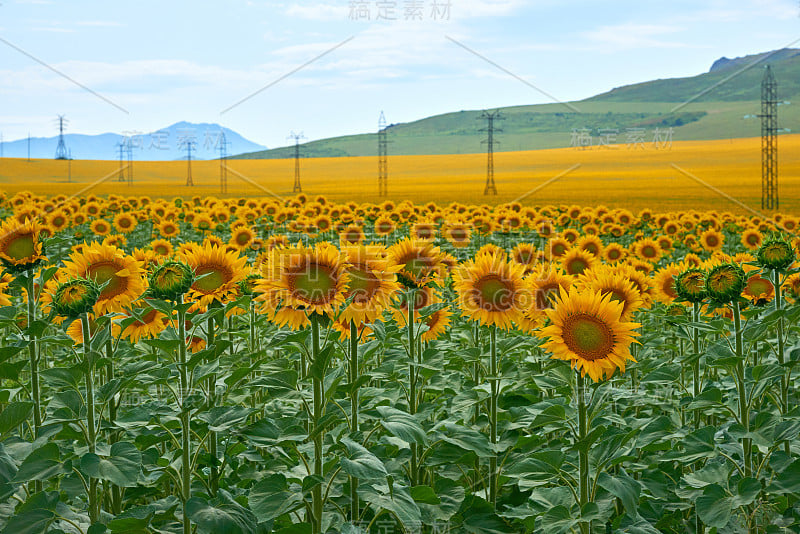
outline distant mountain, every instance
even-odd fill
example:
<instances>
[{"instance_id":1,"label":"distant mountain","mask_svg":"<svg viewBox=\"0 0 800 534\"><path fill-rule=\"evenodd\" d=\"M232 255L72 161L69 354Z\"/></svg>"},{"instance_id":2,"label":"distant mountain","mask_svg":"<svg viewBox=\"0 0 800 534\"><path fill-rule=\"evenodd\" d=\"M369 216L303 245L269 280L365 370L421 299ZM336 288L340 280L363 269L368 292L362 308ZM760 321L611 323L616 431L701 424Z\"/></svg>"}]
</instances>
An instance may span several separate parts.
<instances>
[{"instance_id":1,"label":"distant mountain","mask_svg":"<svg viewBox=\"0 0 800 534\"><path fill-rule=\"evenodd\" d=\"M219 148L223 132L229 155L266 149L266 147L248 140L232 130L213 123L199 123L179 122L153 132L136 132L108 133L96 135L65 134L64 138L66 146L73 159L113 160L119 158L119 143L131 143L134 160L153 160L158 161L186 159L186 145L191 142L194 147L192 151L192 159L215 159L219 157ZM31 158L51 159L55 157L59 136L45 138L32 137L30 141ZM25 158L28 154L28 139L3 142L3 156Z\"/></svg>"},{"instance_id":2,"label":"distant mountain","mask_svg":"<svg viewBox=\"0 0 800 534\"><path fill-rule=\"evenodd\" d=\"M770 64L778 85L779 106L778 123L782 133L800 130L800 106L791 102L800 100L800 49L782 49L732 59L723 57L713 62L708 72L689 77L656 80L620 87L584 100L567 104L556 103L499 108L505 119L501 123L503 131L495 137L501 143L497 150L506 151L567 147L574 145L576 131L584 132L596 144L602 135L607 143L624 145L640 135L650 143L667 129L672 140L705 140L760 136L760 94L765 65ZM481 110L463 110L428 117L412 122L391 125L388 129L390 155L475 153L486 150L481 142L486 136L478 130L486 124L478 120ZM300 146L305 157L375 156L377 152L377 137L375 132L316 140ZM294 146L287 146L236 156L240 158L287 158L293 155Z\"/></svg>"}]
</instances>

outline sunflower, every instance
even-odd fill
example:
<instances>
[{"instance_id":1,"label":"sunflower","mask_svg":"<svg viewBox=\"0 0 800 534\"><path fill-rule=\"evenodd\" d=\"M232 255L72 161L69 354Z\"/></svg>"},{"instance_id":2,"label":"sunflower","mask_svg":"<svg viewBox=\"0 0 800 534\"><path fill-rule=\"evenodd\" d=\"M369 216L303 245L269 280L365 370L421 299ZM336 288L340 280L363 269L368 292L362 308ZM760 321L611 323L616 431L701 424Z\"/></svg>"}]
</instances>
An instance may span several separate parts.
<instances>
[{"instance_id":1,"label":"sunflower","mask_svg":"<svg viewBox=\"0 0 800 534\"><path fill-rule=\"evenodd\" d=\"M704 249L710 252L713 251L721 250L724 242L724 236L718 231L712 228L711 228L700 234L700 243Z\"/></svg>"},{"instance_id":2,"label":"sunflower","mask_svg":"<svg viewBox=\"0 0 800 534\"><path fill-rule=\"evenodd\" d=\"M41 234L43 228L36 220L30 219L20 222L14 218L9 218L0 227L0 259L5 267L13 271L21 271L33 268L42 261L46 259L44 255Z\"/></svg>"},{"instance_id":3,"label":"sunflower","mask_svg":"<svg viewBox=\"0 0 800 534\"><path fill-rule=\"evenodd\" d=\"M603 296L610 295L611 300L622 304L623 306L620 317L622 321L627 321L631 319L634 312L645 304L637 288L636 284L620 274L606 268L602 269L589 271L580 279L576 285L577 288L591 291L599 291Z\"/></svg>"},{"instance_id":4,"label":"sunflower","mask_svg":"<svg viewBox=\"0 0 800 534\"><path fill-rule=\"evenodd\" d=\"M513 248L510 254L511 260L521 265L525 266L526 270L533 268L537 258L537 252L535 246L531 243L521 242Z\"/></svg>"},{"instance_id":5,"label":"sunflower","mask_svg":"<svg viewBox=\"0 0 800 534\"><path fill-rule=\"evenodd\" d=\"M131 215L127 213L121 213L116 215L114 219L114 225L119 232L125 233L129 233L133 231L136 227L138 223L137 219Z\"/></svg>"},{"instance_id":6,"label":"sunflower","mask_svg":"<svg viewBox=\"0 0 800 534\"><path fill-rule=\"evenodd\" d=\"M168 241L164 239L156 239L151 244L151 248L157 256L163 257L167 257L171 256L174 252L174 248L172 244Z\"/></svg>"},{"instance_id":7,"label":"sunflower","mask_svg":"<svg viewBox=\"0 0 800 534\"><path fill-rule=\"evenodd\" d=\"M470 227L468 224L461 222L448 222L445 227L445 237L451 245L457 248L463 248L469 246L472 232Z\"/></svg>"},{"instance_id":8,"label":"sunflower","mask_svg":"<svg viewBox=\"0 0 800 534\"><path fill-rule=\"evenodd\" d=\"M66 329L65 333L73 340L76 345L82 345L84 341L83 336L82 324L80 320L73 320ZM94 337L97 331L97 325L95 316L89 312L88 317L90 338ZM118 337L120 330L119 325L112 323L111 328L111 333L113 337Z\"/></svg>"},{"instance_id":9,"label":"sunflower","mask_svg":"<svg viewBox=\"0 0 800 534\"><path fill-rule=\"evenodd\" d=\"M177 301L188 291L194 282L194 276L191 267L185 263L171 260L160 264L150 273L148 280L148 293L155 298L164 300Z\"/></svg>"},{"instance_id":10,"label":"sunflower","mask_svg":"<svg viewBox=\"0 0 800 534\"><path fill-rule=\"evenodd\" d=\"M100 294L100 290L97 284L90 279L80 278L73 278L63 283L59 284L52 296L52 302L53 308L56 314L62 317L71 318L76 318L83 314L91 311L97 302Z\"/></svg>"},{"instance_id":11,"label":"sunflower","mask_svg":"<svg viewBox=\"0 0 800 534\"><path fill-rule=\"evenodd\" d=\"M572 247L572 244L566 239L562 237L554 237L547 241L545 248L545 257L552 261L556 261L566 255Z\"/></svg>"},{"instance_id":12,"label":"sunflower","mask_svg":"<svg viewBox=\"0 0 800 534\"><path fill-rule=\"evenodd\" d=\"M569 289L572 285L572 277L566 275L557 268L553 266L541 265L528 276L526 280L532 292L531 307L537 313L527 314L532 318L539 315L539 312L552 308L560 289Z\"/></svg>"},{"instance_id":13,"label":"sunflower","mask_svg":"<svg viewBox=\"0 0 800 534\"><path fill-rule=\"evenodd\" d=\"M787 277L782 286L782 291L790 298L796 301L800 299L800 273L796 273Z\"/></svg>"},{"instance_id":14,"label":"sunflower","mask_svg":"<svg viewBox=\"0 0 800 534\"><path fill-rule=\"evenodd\" d=\"M584 250L577 248L573 248L561 258L561 266L567 274L574 275L579 275L595 266L598 261L596 256Z\"/></svg>"},{"instance_id":15,"label":"sunflower","mask_svg":"<svg viewBox=\"0 0 800 534\"><path fill-rule=\"evenodd\" d=\"M159 233L162 237L167 239L175 237L180 233L180 229L177 223L171 220L162 220L157 226Z\"/></svg>"},{"instance_id":16,"label":"sunflower","mask_svg":"<svg viewBox=\"0 0 800 534\"><path fill-rule=\"evenodd\" d=\"M137 343L140 339L145 338L151 339L157 337L159 333L166 329L168 325L168 319L165 314L147 305L125 313L128 317L119 322L122 329L120 336L129 339L131 343Z\"/></svg>"},{"instance_id":17,"label":"sunflower","mask_svg":"<svg viewBox=\"0 0 800 534\"><path fill-rule=\"evenodd\" d=\"M240 225L232 229L229 243L239 250L243 250L247 249L255 237L255 233L248 226Z\"/></svg>"},{"instance_id":18,"label":"sunflower","mask_svg":"<svg viewBox=\"0 0 800 534\"><path fill-rule=\"evenodd\" d=\"M512 327L513 322L518 322L521 312L532 305L532 293L523 278L524 266L506 261L503 257L484 255L463 264L454 271L454 286L463 316L468 317L485 325L494 325L506 330Z\"/></svg>"},{"instance_id":19,"label":"sunflower","mask_svg":"<svg viewBox=\"0 0 800 534\"><path fill-rule=\"evenodd\" d=\"M244 278L247 258L239 255L235 252L227 251L219 247L207 244L203 246L195 245L186 251L181 258L193 271L195 280L186 294L187 300L194 301L196 309L202 308L215 301L223 303L236 295L238 282Z\"/></svg>"},{"instance_id":20,"label":"sunflower","mask_svg":"<svg viewBox=\"0 0 800 534\"><path fill-rule=\"evenodd\" d=\"M741 237L741 242L744 247L752 251L757 251L763 242L763 235L758 229L754 228L750 228L743 231Z\"/></svg>"},{"instance_id":21,"label":"sunflower","mask_svg":"<svg viewBox=\"0 0 800 534\"><path fill-rule=\"evenodd\" d=\"M46 218L46 223L52 235L63 230L70 225L70 217L66 211L62 209L57 209L50 213Z\"/></svg>"},{"instance_id":22,"label":"sunflower","mask_svg":"<svg viewBox=\"0 0 800 534\"><path fill-rule=\"evenodd\" d=\"M306 247L299 243L294 247L274 250L270 252L263 270L263 279L255 288L264 295L258 298L267 303L281 305L308 313L329 314L335 311L344 303L347 286L350 281L345 258L333 245L318 243L314 248Z\"/></svg>"},{"instance_id":23,"label":"sunflower","mask_svg":"<svg viewBox=\"0 0 800 534\"><path fill-rule=\"evenodd\" d=\"M552 324L542 329L542 335L549 339L541 346L551 352L553 358L570 361L573 368L579 369L582 375L588 374L596 382L613 375L617 368L624 372L627 360L635 361L630 352L630 346L638 334L634 330L640 324L621 321L623 305L611 300L611 294L602 295L600 291L580 291L573 288L568 292L562 289L554 309L546 312Z\"/></svg>"},{"instance_id":24,"label":"sunflower","mask_svg":"<svg viewBox=\"0 0 800 534\"><path fill-rule=\"evenodd\" d=\"M352 321L359 325L372 322L380 316L384 310L390 306L393 298L400 288L396 274L400 267L395 265L390 265L384 255L385 249L376 245L362 246L345 247L342 251L346 257L349 280L345 298L350 299L350 303L341 313L338 320L344 324L348 324Z\"/></svg>"},{"instance_id":25,"label":"sunflower","mask_svg":"<svg viewBox=\"0 0 800 534\"><path fill-rule=\"evenodd\" d=\"M102 288L97 303L94 307L94 311L98 316L112 312L119 312L126 308L144 292L143 270L140 263L117 247L94 243L84 247L81 251L72 253L69 260L64 262L67 273L73 277L92 279Z\"/></svg>"},{"instance_id":26,"label":"sunflower","mask_svg":"<svg viewBox=\"0 0 800 534\"><path fill-rule=\"evenodd\" d=\"M749 276L745 285L742 291L742 296L756 306L762 306L772 301L775 297L775 289L772 281L756 273Z\"/></svg>"},{"instance_id":27,"label":"sunflower","mask_svg":"<svg viewBox=\"0 0 800 534\"><path fill-rule=\"evenodd\" d=\"M401 267L397 274L401 283L408 287L417 287L427 284L436 274L442 263L442 255L440 249L427 241L413 240L407 238L393 245L388 252L388 257L392 263Z\"/></svg>"},{"instance_id":28,"label":"sunflower","mask_svg":"<svg viewBox=\"0 0 800 534\"><path fill-rule=\"evenodd\" d=\"M436 225L430 222L422 221L411 226L410 237L415 240L426 241L433 241L437 235L437 230Z\"/></svg>"},{"instance_id":29,"label":"sunflower","mask_svg":"<svg viewBox=\"0 0 800 534\"><path fill-rule=\"evenodd\" d=\"M419 321L428 329L420 335L421 342L428 342L438 338L445 333L451 321L451 317L452 313L448 307L443 307L424 317L417 316ZM414 309L419 310L428 306L441 303L441 296L431 287L423 287L414 291ZM393 317L399 328L405 328L407 324L408 310L408 305L407 300L408 292L400 292L395 305L392 310Z\"/></svg>"},{"instance_id":30,"label":"sunflower","mask_svg":"<svg viewBox=\"0 0 800 534\"><path fill-rule=\"evenodd\" d=\"M350 224L345 227L343 231L340 232L339 236L341 245L344 246L360 245L364 241L365 237L364 233L360 226L355 224Z\"/></svg>"},{"instance_id":31,"label":"sunflower","mask_svg":"<svg viewBox=\"0 0 800 534\"><path fill-rule=\"evenodd\" d=\"M758 261L761 265L773 270L783 270L789 267L796 260L792 244L778 234L765 239L758 251Z\"/></svg>"},{"instance_id":32,"label":"sunflower","mask_svg":"<svg viewBox=\"0 0 800 534\"><path fill-rule=\"evenodd\" d=\"M0 275L0 306L9 306L12 304L8 290L9 285L13 278L11 274L6 272Z\"/></svg>"},{"instance_id":33,"label":"sunflower","mask_svg":"<svg viewBox=\"0 0 800 534\"><path fill-rule=\"evenodd\" d=\"M715 266L708 271L705 280L705 287L708 294L712 299L718 303L728 303L740 297L744 288L746 283L744 270L737 264L733 263L722 263Z\"/></svg>"},{"instance_id":34,"label":"sunflower","mask_svg":"<svg viewBox=\"0 0 800 534\"><path fill-rule=\"evenodd\" d=\"M596 257L600 257L602 254L604 246L600 237L592 235L587 235L577 239L573 246L576 249L584 251Z\"/></svg>"},{"instance_id":35,"label":"sunflower","mask_svg":"<svg viewBox=\"0 0 800 534\"><path fill-rule=\"evenodd\" d=\"M684 269L681 265L672 263L657 271L653 279L653 292L656 299L666 305L672 304L678 297L675 286L675 278L682 273Z\"/></svg>"},{"instance_id":36,"label":"sunflower","mask_svg":"<svg viewBox=\"0 0 800 534\"><path fill-rule=\"evenodd\" d=\"M620 262L624 260L627 256L627 250L623 246L618 243L610 243L604 247L603 253L603 257L607 262L612 263Z\"/></svg>"},{"instance_id":37,"label":"sunflower","mask_svg":"<svg viewBox=\"0 0 800 534\"><path fill-rule=\"evenodd\" d=\"M99 236L103 236L107 235L111 232L112 226L106 220L102 219L96 219L90 223L90 228L93 233Z\"/></svg>"},{"instance_id":38,"label":"sunflower","mask_svg":"<svg viewBox=\"0 0 800 534\"><path fill-rule=\"evenodd\" d=\"M374 226L374 230L376 235L381 236L387 236L392 233L395 229L395 223L390 217L386 216L381 216L376 219Z\"/></svg>"},{"instance_id":39,"label":"sunflower","mask_svg":"<svg viewBox=\"0 0 800 534\"><path fill-rule=\"evenodd\" d=\"M642 260L652 263L657 263L663 254L663 252L660 246L656 240L648 238L642 239L635 242L632 248L635 255Z\"/></svg>"}]
</instances>

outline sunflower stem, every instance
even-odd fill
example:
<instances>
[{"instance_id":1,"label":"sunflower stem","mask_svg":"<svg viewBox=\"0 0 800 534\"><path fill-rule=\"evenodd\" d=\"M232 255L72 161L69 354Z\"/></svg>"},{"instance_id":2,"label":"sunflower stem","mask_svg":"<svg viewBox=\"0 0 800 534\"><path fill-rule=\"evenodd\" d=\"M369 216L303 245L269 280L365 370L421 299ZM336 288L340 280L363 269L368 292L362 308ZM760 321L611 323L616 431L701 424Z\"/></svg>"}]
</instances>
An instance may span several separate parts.
<instances>
[{"instance_id":1,"label":"sunflower stem","mask_svg":"<svg viewBox=\"0 0 800 534\"><path fill-rule=\"evenodd\" d=\"M739 302L738 297L733 300L732 305L735 335L735 349L738 360L736 376L739 401L740 419L746 435L750 432L749 414L749 409L746 396L744 355L743 348L743 342ZM745 477L752 477L751 439L748 437L743 437L742 441L744 468Z\"/></svg>"},{"instance_id":2,"label":"sunflower stem","mask_svg":"<svg viewBox=\"0 0 800 534\"><path fill-rule=\"evenodd\" d=\"M94 362L91 353L91 337L89 321L87 312L80 315L84 354L84 358L86 385L88 452L92 454L96 454L96 434L95 411L93 379L93 374ZM98 482L96 478L90 476L89 481L89 492L88 496L89 516L90 524L96 524L100 514L97 487Z\"/></svg>"},{"instance_id":3,"label":"sunflower stem","mask_svg":"<svg viewBox=\"0 0 800 534\"><path fill-rule=\"evenodd\" d=\"M497 326L493 325L490 329L490 376L491 395L490 404L490 440L493 446L497 443L497 409L498 387L498 376L497 353L496 338ZM489 498L493 506L496 506L497 492L497 480L498 478L496 450L494 455L490 457Z\"/></svg>"},{"instance_id":4,"label":"sunflower stem","mask_svg":"<svg viewBox=\"0 0 800 534\"><path fill-rule=\"evenodd\" d=\"M700 372L699 339L700 333L699 328L695 327L692 330L693 364L692 368L693 372L693 393L695 399L700 395ZM692 320L696 325L699 321L700 304L697 302L693 302ZM699 407L694 410L694 419L695 429L700 428L700 419L701 415Z\"/></svg>"},{"instance_id":5,"label":"sunflower stem","mask_svg":"<svg viewBox=\"0 0 800 534\"><path fill-rule=\"evenodd\" d=\"M29 346L28 344L31 373L31 393L34 406L33 410L34 428L34 439L38 438L42 424L41 411L41 405L38 362L39 363L38 345L37 340L35 335L29 334L28 338ZM34 288L34 272L32 268L27 271L26 287L27 297L27 329L31 328L36 319L36 312ZM43 483L40 479L33 482L34 492L40 492L43 488Z\"/></svg>"},{"instance_id":6,"label":"sunflower stem","mask_svg":"<svg viewBox=\"0 0 800 534\"><path fill-rule=\"evenodd\" d=\"M179 296L177 300L178 333L180 342L178 346L179 350L179 360L178 364L180 376L180 414L182 449L181 480L181 488L183 507L183 534L192 534L191 522L187 515L186 504L191 497L191 441L190 414L187 405L187 399L189 392L189 385L186 364L186 312L183 306L183 297Z\"/></svg>"},{"instance_id":7,"label":"sunflower stem","mask_svg":"<svg viewBox=\"0 0 800 534\"><path fill-rule=\"evenodd\" d=\"M410 360L409 367L410 386L409 391L409 413L412 415L416 414L417 408L416 373L416 348L414 328L415 310L415 291L413 288L408 290L407 295L408 316L407 319L407 331L409 350L409 356ZM417 444L412 442L411 447L410 474L410 481L412 487L417 485L418 474L417 455Z\"/></svg>"},{"instance_id":8,"label":"sunflower stem","mask_svg":"<svg viewBox=\"0 0 800 534\"><path fill-rule=\"evenodd\" d=\"M350 328L350 345L349 378L352 389L350 394L351 398L351 430L353 434L358 433L358 410L359 398L358 389L355 384L359 376L358 347L358 335L356 323L352 319L349 326ZM351 518L351 521L355 523L359 517L358 478L350 475Z\"/></svg>"},{"instance_id":9,"label":"sunflower stem","mask_svg":"<svg viewBox=\"0 0 800 534\"><path fill-rule=\"evenodd\" d=\"M209 480L212 497L218 493L219 475L217 466L218 448L218 444L217 433L210 429L208 433L209 449L209 454L211 457L211 464L209 474ZM209 410L215 407L216 381L216 373L211 373L209 377L207 386L208 390L207 405ZM216 322L213 316L208 319L208 345L210 349L214 345L216 337Z\"/></svg>"},{"instance_id":10,"label":"sunflower stem","mask_svg":"<svg viewBox=\"0 0 800 534\"><path fill-rule=\"evenodd\" d=\"M779 317L777 324L777 357L779 364L783 367L785 364L785 346L783 317ZM787 415L789 408L788 394L791 369L790 371L784 371L781 381L781 409L782 415ZM773 282L775 293L775 309L780 312L783 309L780 273L777 269L773 269ZM784 450L787 455L791 455L790 446L790 441L786 440L784 444Z\"/></svg>"},{"instance_id":11,"label":"sunflower stem","mask_svg":"<svg viewBox=\"0 0 800 534\"><path fill-rule=\"evenodd\" d=\"M312 534L320 534L322 530L322 514L323 510L322 493L323 460L322 456L323 450L323 436L318 427L323 414L323 397L322 380L317 373L312 373L313 393L313 408L312 429L314 448L314 466L313 473L318 480L312 491ZM321 353L320 344L319 317L315 312L310 315L312 335L312 365L317 364Z\"/></svg>"},{"instance_id":12,"label":"sunflower stem","mask_svg":"<svg viewBox=\"0 0 800 534\"><path fill-rule=\"evenodd\" d=\"M589 500L589 473L588 448L582 443L586 438L588 434L588 424L587 409L585 401L585 378L582 371L578 369L577 376L577 391L576 391L578 410L578 440L581 445L579 448L579 495L581 512ZM579 523L582 534L588 534L591 530L591 526L589 522L583 521Z\"/></svg>"}]
</instances>

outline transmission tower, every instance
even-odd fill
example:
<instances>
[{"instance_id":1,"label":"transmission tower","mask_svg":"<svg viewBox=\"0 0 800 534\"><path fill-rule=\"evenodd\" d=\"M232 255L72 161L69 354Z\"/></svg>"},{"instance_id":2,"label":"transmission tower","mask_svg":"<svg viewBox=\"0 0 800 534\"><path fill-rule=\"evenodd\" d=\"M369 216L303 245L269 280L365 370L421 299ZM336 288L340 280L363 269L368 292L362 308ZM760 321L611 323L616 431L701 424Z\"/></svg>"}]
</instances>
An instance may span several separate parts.
<instances>
[{"instance_id":1,"label":"transmission tower","mask_svg":"<svg viewBox=\"0 0 800 534\"><path fill-rule=\"evenodd\" d=\"M777 83L771 71L771 67L767 64L761 86L761 125L762 147L762 194L761 209L778 209L779 205L778 188L777 144Z\"/></svg>"},{"instance_id":2,"label":"transmission tower","mask_svg":"<svg viewBox=\"0 0 800 534\"><path fill-rule=\"evenodd\" d=\"M64 139L64 133L65 125L68 121L64 117L63 115L58 115L59 133L59 139L55 155L55 159L59 160L63 160L68 159L68 154Z\"/></svg>"},{"instance_id":3,"label":"transmission tower","mask_svg":"<svg viewBox=\"0 0 800 534\"><path fill-rule=\"evenodd\" d=\"M119 169L118 182L126 182L125 173L124 160L125 142L119 142L117 146L119 151Z\"/></svg>"},{"instance_id":4,"label":"transmission tower","mask_svg":"<svg viewBox=\"0 0 800 534\"><path fill-rule=\"evenodd\" d=\"M220 162L220 193L227 193L228 187L227 159L228 155L227 150L227 146L229 143L226 139L224 131L220 130L219 140Z\"/></svg>"},{"instance_id":5,"label":"transmission tower","mask_svg":"<svg viewBox=\"0 0 800 534\"><path fill-rule=\"evenodd\" d=\"M487 121L487 127L478 131L487 132L488 136L487 139L481 142L487 144L487 177L484 191L484 195L497 195L497 190L494 178L494 145L500 143L494 139L495 132L502 132L502 129L495 128L495 121L503 120L499 110L493 112L483 111L479 117L479 119Z\"/></svg>"},{"instance_id":6,"label":"transmission tower","mask_svg":"<svg viewBox=\"0 0 800 534\"><path fill-rule=\"evenodd\" d=\"M306 139L302 132L298 134L291 132L287 139L295 139L295 153L294 151L295 167L294 180L293 193L298 193L302 191L300 180L300 160L299 143L301 139Z\"/></svg>"},{"instance_id":7,"label":"transmission tower","mask_svg":"<svg viewBox=\"0 0 800 534\"><path fill-rule=\"evenodd\" d=\"M384 197L388 196L388 142L385 116L383 111L381 111L378 124L378 176L379 196Z\"/></svg>"},{"instance_id":8,"label":"transmission tower","mask_svg":"<svg viewBox=\"0 0 800 534\"><path fill-rule=\"evenodd\" d=\"M186 186L193 186L192 172L191 161L191 155L194 148L195 141L192 139L187 139L185 143L187 152L187 177Z\"/></svg>"},{"instance_id":9,"label":"transmission tower","mask_svg":"<svg viewBox=\"0 0 800 534\"><path fill-rule=\"evenodd\" d=\"M133 141L132 137L128 137L126 141L127 165L127 177L128 185L132 185L133 181Z\"/></svg>"}]
</instances>

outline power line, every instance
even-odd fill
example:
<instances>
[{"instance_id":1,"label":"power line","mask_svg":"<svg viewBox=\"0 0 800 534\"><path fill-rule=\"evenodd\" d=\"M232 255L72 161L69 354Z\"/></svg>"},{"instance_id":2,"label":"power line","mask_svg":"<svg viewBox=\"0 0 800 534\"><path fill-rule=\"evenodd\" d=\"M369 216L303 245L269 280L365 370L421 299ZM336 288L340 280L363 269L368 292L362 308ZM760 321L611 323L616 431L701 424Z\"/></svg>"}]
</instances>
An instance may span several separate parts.
<instances>
[{"instance_id":1,"label":"power line","mask_svg":"<svg viewBox=\"0 0 800 534\"><path fill-rule=\"evenodd\" d=\"M487 177L484 191L484 195L497 195L497 190L494 177L494 145L500 143L494 139L495 132L502 132L502 129L495 128L495 121L503 120L500 111L498 110L493 112L483 111L479 117L479 119L487 121L487 127L478 131L487 132L488 136L487 139L481 142L487 144Z\"/></svg>"},{"instance_id":2,"label":"power line","mask_svg":"<svg viewBox=\"0 0 800 534\"><path fill-rule=\"evenodd\" d=\"M287 139L294 139L295 143L294 160L295 158L295 169L294 178L293 193L297 193L302 192L302 189L300 181L300 160L299 143L301 139L306 139L302 132L299 133L291 132Z\"/></svg>"}]
</instances>

